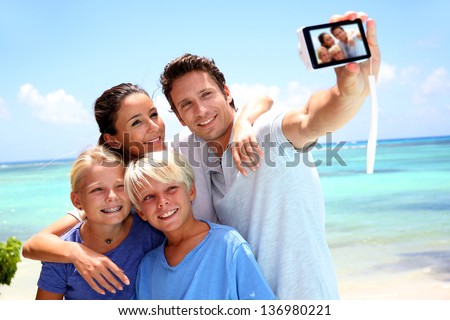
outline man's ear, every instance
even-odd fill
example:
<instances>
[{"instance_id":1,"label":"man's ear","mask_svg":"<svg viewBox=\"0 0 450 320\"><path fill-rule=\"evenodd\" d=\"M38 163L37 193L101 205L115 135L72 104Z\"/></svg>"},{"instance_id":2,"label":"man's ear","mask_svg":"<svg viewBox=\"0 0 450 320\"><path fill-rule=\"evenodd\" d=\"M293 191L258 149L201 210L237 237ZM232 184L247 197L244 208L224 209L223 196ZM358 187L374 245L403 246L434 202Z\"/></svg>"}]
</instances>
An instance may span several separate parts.
<instances>
[{"instance_id":1,"label":"man's ear","mask_svg":"<svg viewBox=\"0 0 450 320\"><path fill-rule=\"evenodd\" d=\"M84 210L82 206L81 200L78 194L74 192L71 192L70 196L73 206L80 210Z\"/></svg>"},{"instance_id":2,"label":"man's ear","mask_svg":"<svg viewBox=\"0 0 450 320\"><path fill-rule=\"evenodd\" d=\"M113 148L118 149L121 147L121 143L118 141L117 141L115 137L110 134L106 133L103 136L104 139L106 143L109 146Z\"/></svg>"},{"instance_id":3,"label":"man's ear","mask_svg":"<svg viewBox=\"0 0 450 320\"><path fill-rule=\"evenodd\" d=\"M232 95L231 97L231 93L227 85L224 85L224 89L226 97L228 104L230 104L233 100Z\"/></svg>"}]
</instances>

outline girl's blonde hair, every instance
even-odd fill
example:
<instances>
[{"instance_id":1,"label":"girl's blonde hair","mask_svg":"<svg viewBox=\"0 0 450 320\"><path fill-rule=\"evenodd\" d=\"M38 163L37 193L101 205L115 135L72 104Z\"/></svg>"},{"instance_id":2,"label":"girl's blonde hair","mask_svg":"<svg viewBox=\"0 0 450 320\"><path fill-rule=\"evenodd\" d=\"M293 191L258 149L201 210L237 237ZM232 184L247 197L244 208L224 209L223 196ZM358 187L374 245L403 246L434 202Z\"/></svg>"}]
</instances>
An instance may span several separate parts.
<instances>
[{"instance_id":1,"label":"girl's blonde hair","mask_svg":"<svg viewBox=\"0 0 450 320\"><path fill-rule=\"evenodd\" d=\"M84 174L87 168L91 167L92 165L107 166L107 167L124 166L122 160L117 155L110 151L106 148L102 146L97 145L88 149L81 153L75 161L70 172L71 192L78 192L80 189Z\"/></svg>"},{"instance_id":2,"label":"girl's blonde hair","mask_svg":"<svg viewBox=\"0 0 450 320\"><path fill-rule=\"evenodd\" d=\"M141 209L138 197L138 189L151 184L149 180L154 180L165 184L173 182L184 184L189 191L194 181L194 172L191 166L180 154L170 151L158 151L145 154L142 158L131 161L127 167L124 180L125 188L135 208L139 210Z\"/></svg>"}]
</instances>

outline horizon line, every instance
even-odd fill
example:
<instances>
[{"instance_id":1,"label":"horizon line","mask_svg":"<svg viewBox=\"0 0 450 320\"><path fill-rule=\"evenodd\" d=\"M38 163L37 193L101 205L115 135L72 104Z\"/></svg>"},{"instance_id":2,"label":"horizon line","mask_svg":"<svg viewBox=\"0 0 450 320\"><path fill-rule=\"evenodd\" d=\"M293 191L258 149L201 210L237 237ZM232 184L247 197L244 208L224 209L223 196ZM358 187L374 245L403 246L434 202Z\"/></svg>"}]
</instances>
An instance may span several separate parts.
<instances>
[{"instance_id":1,"label":"horizon line","mask_svg":"<svg viewBox=\"0 0 450 320\"><path fill-rule=\"evenodd\" d=\"M53 162L60 161L68 161L76 159L76 157L64 158L44 159L27 160L5 161L0 161L0 165L23 164L29 163L40 162L45 163L45 166ZM437 139L441 139L450 138L450 134L448 135L426 136L410 137L398 138L394 138L378 139L377 142L389 142L407 140L416 140ZM367 143L367 140L341 140L340 142L344 141L353 145L356 145L360 144ZM336 142L330 143L322 143L326 146L336 144ZM320 142L320 137L319 140Z\"/></svg>"}]
</instances>

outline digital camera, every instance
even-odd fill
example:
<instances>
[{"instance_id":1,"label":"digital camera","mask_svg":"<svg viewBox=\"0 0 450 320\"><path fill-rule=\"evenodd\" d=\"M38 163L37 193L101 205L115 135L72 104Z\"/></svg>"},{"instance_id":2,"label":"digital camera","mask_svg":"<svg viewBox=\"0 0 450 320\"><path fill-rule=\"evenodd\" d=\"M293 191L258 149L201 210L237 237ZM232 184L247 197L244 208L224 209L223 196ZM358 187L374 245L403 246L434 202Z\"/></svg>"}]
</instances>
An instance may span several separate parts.
<instances>
[{"instance_id":1,"label":"digital camera","mask_svg":"<svg viewBox=\"0 0 450 320\"><path fill-rule=\"evenodd\" d=\"M315 70L328 67L337 67L351 62L369 59L371 55L365 34L362 22L360 19L349 21L343 21L300 28L297 30L298 42L298 49L300 57L309 70Z\"/></svg>"}]
</instances>

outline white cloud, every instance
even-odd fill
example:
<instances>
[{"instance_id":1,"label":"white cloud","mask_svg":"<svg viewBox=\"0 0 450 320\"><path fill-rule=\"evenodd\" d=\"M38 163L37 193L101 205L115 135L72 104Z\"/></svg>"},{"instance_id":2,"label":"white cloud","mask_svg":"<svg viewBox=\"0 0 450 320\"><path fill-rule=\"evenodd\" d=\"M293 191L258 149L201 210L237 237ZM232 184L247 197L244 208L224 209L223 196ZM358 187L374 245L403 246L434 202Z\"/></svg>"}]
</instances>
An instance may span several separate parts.
<instances>
[{"instance_id":1,"label":"white cloud","mask_svg":"<svg viewBox=\"0 0 450 320\"><path fill-rule=\"evenodd\" d=\"M270 97L275 100L278 95L280 90L277 86L273 86L269 87L257 84L252 85L244 84L232 84L230 87L231 94L235 102L236 107L240 107L249 101L259 96L265 95Z\"/></svg>"},{"instance_id":2,"label":"white cloud","mask_svg":"<svg viewBox=\"0 0 450 320\"><path fill-rule=\"evenodd\" d=\"M265 95L271 97L274 101L274 108L290 109L302 106L308 99L315 90L312 88L301 84L297 82L292 82L285 88L281 88L277 86L266 86L258 84L253 85L243 84L234 84L229 87L237 107L241 107L249 101L259 96Z\"/></svg>"},{"instance_id":3,"label":"white cloud","mask_svg":"<svg viewBox=\"0 0 450 320\"><path fill-rule=\"evenodd\" d=\"M450 78L448 75L447 71L443 66L432 71L426 78L418 87L413 96L413 101L418 104L425 104L429 102L431 98L435 100L443 95L447 94L450 90Z\"/></svg>"},{"instance_id":4,"label":"white cloud","mask_svg":"<svg viewBox=\"0 0 450 320\"><path fill-rule=\"evenodd\" d=\"M397 69L395 66L384 63L381 63L380 69L377 81L378 86L382 86L394 80L395 80L396 76Z\"/></svg>"},{"instance_id":5,"label":"white cloud","mask_svg":"<svg viewBox=\"0 0 450 320\"><path fill-rule=\"evenodd\" d=\"M436 93L447 92L450 88L450 80L447 73L446 69L443 67L441 67L435 70L430 74L422 85L422 89L425 94L431 94Z\"/></svg>"},{"instance_id":6,"label":"white cloud","mask_svg":"<svg viewBox=\"0 0 450 320\"><path fill-rule=\"evenodd\" d=\"M18 95L19 100L29 106L34 116L43 122L47 123L64 124L83 124L89 122L92 116L84 109L82 103L77 101L72 95L68 94L62 89L49 93L44 96L39 93L37 89L30 84L25 84L20 87Z\"/></svg>"},{"instance_id":7,"label":"white cloud","mask_svg":"<svg viewBox=\"0 0 450 320\"><path fill-rule=\"evenodd\" d=\"M0 100L0 119L5 119L9 118L10 114L5 102L1 97Z\"/></svg>"}]
</instances>

